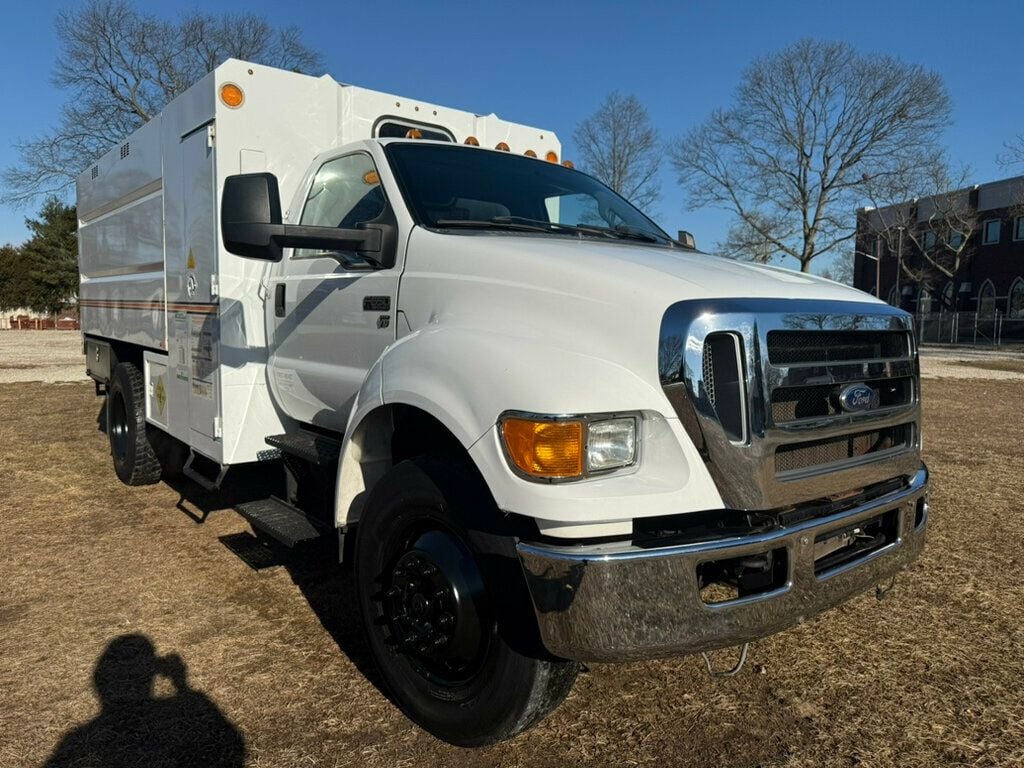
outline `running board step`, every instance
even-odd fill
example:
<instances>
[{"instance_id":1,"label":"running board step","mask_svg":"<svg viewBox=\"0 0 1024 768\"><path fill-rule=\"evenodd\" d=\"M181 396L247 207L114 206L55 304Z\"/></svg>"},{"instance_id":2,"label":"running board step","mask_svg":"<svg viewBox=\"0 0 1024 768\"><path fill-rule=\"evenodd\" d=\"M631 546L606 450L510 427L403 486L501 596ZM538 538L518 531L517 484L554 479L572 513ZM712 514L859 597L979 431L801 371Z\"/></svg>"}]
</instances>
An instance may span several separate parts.
<instances>
[{"instance_id":1,"label":"running board step","mask_svg":"<svg viewBox=\"0 0 1024 768\"><path fill-rule=\"evenodd\" d=\"M337 461L340 455L341 447L341 441L333 437L300 429L298 432L267 436L264 441L269 445L279 449L282 453L290 455L319 466L328 466Z\"/></svg>"},{"instance_id":2,"label":"running board step","mask_svg":"<svg viewBox=\"0 0 1024 768\"><path fill-rule=\"evenodd\" d=\"M301 510L275 497L239 504L235 510L255 528L290 548L300 543L316 539L327 533L330 529L326 523L310 516Z\"/></svg>"}]
</instances>

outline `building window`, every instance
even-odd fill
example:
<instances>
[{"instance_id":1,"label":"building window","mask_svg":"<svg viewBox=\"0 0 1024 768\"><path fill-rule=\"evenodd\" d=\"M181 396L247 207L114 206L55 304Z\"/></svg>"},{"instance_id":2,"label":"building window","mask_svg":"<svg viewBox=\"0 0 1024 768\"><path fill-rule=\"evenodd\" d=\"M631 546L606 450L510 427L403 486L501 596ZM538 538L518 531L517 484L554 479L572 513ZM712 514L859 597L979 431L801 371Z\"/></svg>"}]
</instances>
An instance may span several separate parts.
<instances>
[{"instance_id":1,"label":"building window","mask_svg":"<svg viewBox=\"0 0 1024 768\"><path fill-rule=\"evenodd\" d=\"M926 251L930 250L934 248L936 243L936 235L934 231L929 230L924 233L923 241L923 249Z\"/></svg>"},{"instance_id":2,"label":"building window","mask_svg":"<svg viewBox=\"0 0 1024 768\"><path fill-rule=\"evenodd\" d=\"M1007 317L1017 319L1024 319L1024 278L1018 277L1011 287L1007 302Z\"/></svg>"},{"instance_id":3,"label":"building window","mask_svg":"<svg viewBox=\"0 0 1024 768\"><path fill-rule=\"evenodd\" d=\"M995 314L995 291L993 283L987 279L983 284L978 295L978 313L986 316Z\"/></svg>"},{"instance_id":4,"label":"building window","mask_svg":"<svg viewBox=\"0 0 1024 768\"><path fill-rule=\"evenodd\" d=\"M1024 240L1024 216L1017 216L1014 220L1013 240L1017 241Z\"/></svg>"},{"instance_id":5,"label":"building window","mask_svg":"<svg viewBox=\"0 0 1024 768\"><path fill-rule=\"evenodd\" d=\"M890 290L888 298L888 302L891 306L898 307L900 306L900 295L898 290L895 284Z\"/></svg>"},{"instance_id":6,"label":"building window","mask_svg":"<svg viewBox=\"0 0 1024 768\"><path fill-rule=\"evenodd\" d=\"M985 221L983 227L983 244L997 244L1000 240L1000 228L1001 222L997 219Z\"/></svg>"},{"instance_id":7,"label":"building window","mask_svg":"<svg viewBox=\"0 0 1024 768\"><path fill-rule=\"evenodd\" d=\"M949 246L955 251L960 248L964 241L964 234L960 232L952 232L949 238Z\"/></svg>"}]
</instances>

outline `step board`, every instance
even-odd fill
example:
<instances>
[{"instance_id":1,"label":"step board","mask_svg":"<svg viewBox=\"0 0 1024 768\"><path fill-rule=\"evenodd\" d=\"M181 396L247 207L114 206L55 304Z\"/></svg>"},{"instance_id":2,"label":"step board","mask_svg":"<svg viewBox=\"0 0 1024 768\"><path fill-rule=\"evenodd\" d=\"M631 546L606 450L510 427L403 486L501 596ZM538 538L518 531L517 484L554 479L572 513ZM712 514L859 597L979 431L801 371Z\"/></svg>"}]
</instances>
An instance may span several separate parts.
<instances>
[{"instance_id":1,"label":"step board","mask_svg":"<svg viewBox=\"0 0 1024 768\"><path fill-rule=\"evenodd\" d=\"M308 515L301 510L275 497L240 504L234 509L256 529L270 536L290 548L300 543L317 539L330 531L330 527L324 522Z\"/></svg>"},{"instance_id":2,"label":"step board","mask_svg":"<svg viewBox=\"0 0 1024 768\"><path fill-rule=\"evenodd\" d=\"M300 430L295 432L278 435L266 436L265 442L286 454L302 459L310 463L323 466L329 465L337 461L341 450L341 443L340 439L325 435L304 430Z\"/></svg>"}]
</instances>

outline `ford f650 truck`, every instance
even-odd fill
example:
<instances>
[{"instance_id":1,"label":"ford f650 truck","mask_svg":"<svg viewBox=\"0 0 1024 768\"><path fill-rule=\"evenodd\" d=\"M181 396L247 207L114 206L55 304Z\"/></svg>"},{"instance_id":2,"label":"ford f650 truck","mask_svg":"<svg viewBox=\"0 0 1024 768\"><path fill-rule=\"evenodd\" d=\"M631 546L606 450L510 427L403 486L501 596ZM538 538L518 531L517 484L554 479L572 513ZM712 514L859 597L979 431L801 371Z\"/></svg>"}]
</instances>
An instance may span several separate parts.
<instances>
[{"instance_id":1,"label":"ford f650 truck","mask_svg":"<svg viewBox=\"0 0 1024 768\"><path fill-rule=\"evenodd\" d=\"M231 59L219 67L84 172L77 182L81 272L81 315L89 372L105 402L115 473L128 485L152 483L177 470L212 489L234 465L260 461L284 475L281 494L238 507L256 530L289 546L331 535L352 567L367 642L396 701L413 721L451 743L476 746L512 736L537 722L565 699L581 662L642 659L738 646L789 627L891 578L918 555L925 540L927 470L922 464L917 351L910 316L851 288L800 273L715 259L670 236L599 181L560 162L561 146L552 132Z\"/></svg>"}]
</instances>

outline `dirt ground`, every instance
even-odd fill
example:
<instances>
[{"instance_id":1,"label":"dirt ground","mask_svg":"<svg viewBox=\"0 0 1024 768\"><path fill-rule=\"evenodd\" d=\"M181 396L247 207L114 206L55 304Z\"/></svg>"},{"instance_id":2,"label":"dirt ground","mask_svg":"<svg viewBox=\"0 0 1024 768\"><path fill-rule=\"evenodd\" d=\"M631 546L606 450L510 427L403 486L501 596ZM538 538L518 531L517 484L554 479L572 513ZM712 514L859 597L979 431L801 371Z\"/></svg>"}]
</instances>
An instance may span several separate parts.
<instances>
[{"instance_id":1,"label":"dirt ground","mask_svg":"<svg viewBox=\"0 0 1024 768\"><path fill-rule=\"evenodd\" d=\"M881 603L869 593L805 625L754 644L746 669L734 679L710 680L698 656L624 665L595 665L579 679L567 702L541 725L512 741L479 752L448 747L410 724L380 690L356 622L350 572L321 555L255 571L228 547L248 527L230 508L240 495L256 493L259 478L240 474L223 495L211 496L186 483L131 489L117 483L97 421L100 405L90 383L11 383L0 387L0 766L66 765L475 766L655 765L660 766L1024 766L1024 586L1020 543L1024 537L1021 404L1024 376L1006 380L941 378L925 380L925 456L933 473L931 529L927 551ZM0 363L9 362L6 334L1 334Z\"/></svg>"},{"instance_id":2,"label":"dirt ground","mask_svg":"<svg viewBox=\"0 0 1024 768\"><path fill-rule=\"evenodd\" d=\"M0 384L24 381L43 381L48 382L86 380L82 343L82 335L77 331L40 330L36 331L0 331Z\"/></svg>"}]
</instances>

